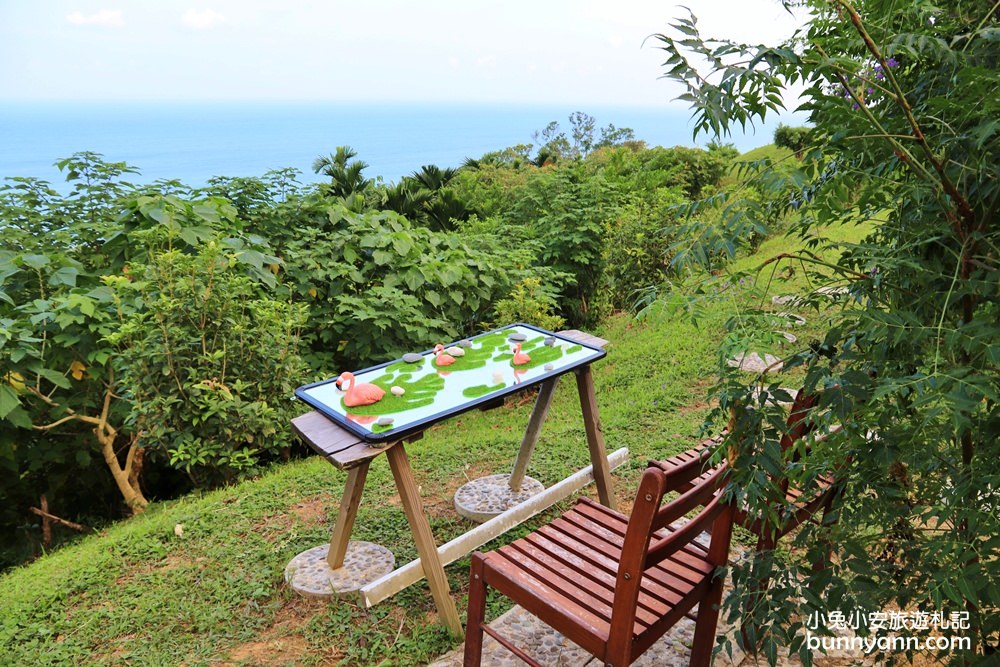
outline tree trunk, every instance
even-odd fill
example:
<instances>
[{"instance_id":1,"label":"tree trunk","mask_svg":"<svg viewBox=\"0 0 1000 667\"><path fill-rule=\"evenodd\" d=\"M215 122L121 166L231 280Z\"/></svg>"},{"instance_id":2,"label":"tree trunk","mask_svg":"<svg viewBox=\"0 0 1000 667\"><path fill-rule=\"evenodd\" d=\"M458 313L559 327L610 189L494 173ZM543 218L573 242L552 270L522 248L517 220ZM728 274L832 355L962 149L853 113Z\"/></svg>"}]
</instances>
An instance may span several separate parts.
<instances>
[{"instance_id":1,"label":"tree trunk","mask_svg":"<svg viewBox=\"0 0 1000 667\"><path fill-rule=\"evenodd\" d=\"M125 501L134 515L140 513L147 507L148 502L143 495L138 480L141 467L142 449L138 447L134 440L130 445L125 468L122 467L114 450L114 432L109 430L105 424L105 428L95 428L94 432L100 444L102 453L115 482ZM140 465L135 465L137 457Z\"/></svg>"},{"instance_id":2,"label":"tree trunk","mask_svg":"<svg viewBox=\"0 0 1000 667\"><path fill-rule=\"evenodd\" d=\"M51 522L49 518L42 513L42 538L44 547L47 549L51 548L52 540L52 535ZM40 498L40 507L43 512L47 514L48 512L48 504L46 495L42 494Z\"/></svg>"}]
</instances>

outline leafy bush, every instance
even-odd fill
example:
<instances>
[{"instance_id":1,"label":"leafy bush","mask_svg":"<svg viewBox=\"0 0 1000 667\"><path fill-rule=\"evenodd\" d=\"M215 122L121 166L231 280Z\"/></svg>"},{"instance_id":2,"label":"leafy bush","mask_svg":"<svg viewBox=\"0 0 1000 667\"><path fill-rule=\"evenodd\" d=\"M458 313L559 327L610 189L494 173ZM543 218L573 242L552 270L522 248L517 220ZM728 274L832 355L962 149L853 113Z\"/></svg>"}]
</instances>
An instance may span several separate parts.
<instances>
[{"instance_id":1,"label":"leafy bush","mask_svg":"<svg viewBox=\"0 0 1000 667\"><path fill-rule=\"evenodd\" d=\"M192 198L176 185L165 186L170 194L135 188L119 179L131 169L86 152L60 162L74 186L65 196L41 181L17 178L0 188L0 356L0 463L8 481L0 487L0 533L25 535L34 530L26 520L27 510L44 493L54 514L80 520L119 515L122 500L131 511L141 511L147 504L146 493L164 489L142 484L142 471L153 472L153 479L166 479L164 461L146 461L143 448L129 421L128 392L120 392L118 382L124 369L109 339L124 320L142 312L147 302L134 290L116 301L111 285L145 271L145 263L168 245L186 258L210 240L226 248L235 271L273 285L276 279L268 267L278 260L266 254L260 239L246 235L233 207L219 197Z\"/></svg>"},{"instance_id":2,"label":"leafy bush","mask_svg":"<svg viewBox=\"0 0 1000 667\"><path fill-rule=\"evenodd\" d=\"M209 241L192 253L173 249L151 251L145 264L132 265L128 275L106 278L124 315L119 329L107 337L114 346L119 388L131 407L125 423L140 447L168 455L170 465L185 470L200 484L230 478L276 456L289 442L288 424L295 410L289 402L294 389L306 375L298 353L299 331L305 320L304 308L263 296L232 255L218 241ZM142 303L130 313L126 304Z\"/></svg>"},{"instance_id":3,"label":"leafy bush","mask_svg":"<svg viewBox=\"0 0 1000 667\"><path fill-rule=\"evenodd\" d=\"M634 305L639 290L651 285L660 285L667 281L673 273L668 250L672 243L675 226L666 224L669 219L665 213L659 215L651 214L641 201L618 208L617 215L607 222L604 250L604 262L605 270L602 280L602 290L616 309L627 309ZM674 191L663 189L661 204L656 209L664 211L679 200Z\"/></svg>"},{"instance_id":4,"label":"leafy bush","mask_svg":"<svg viewBox=\"0 0 1000 667\"><path fill-rule=\"evenodd\" d=\"M610 192L600 177L588 178L582 166L575 162L551 172L539 174L526 185L510 217L516 224L506 234L514 246L534 239L540 246L539 262L569 277L562 289L559 300L560 314L572 326L593 326L608 309L609 304L599 291L604 269L604 220L612 203Z\"/></svg>"},{"instance_id":5,"label":"leafy bush","mask_svg":"<svg viewBox=\"0 0 1000 667\"><path fill-rule=\"evenodd\" d=\"M777 146L787 148L795 153L796 157L801 158L804 152L809 146L813 140L812 134L812 129L807 127L795 127L779 124L774 133L774 142Z\"/></svg>"},{"instance_id":6,"label":"leafy bush","mask_svg":"<svg viewBox=\"0 0 1000 667\"><path fill-rule=\"evenodd\" d=\"M338 204L307 197L280 209L275 214L291 231L275 248L284 261L294 298L310 304L309 322L304 336L313 350L312 367L332 371L388 360L411 350L457 339L476 330L491 309L493 302L510 291L511 285L532 272L534 248L507 248L491 237L432 231L389 211L373 211L356 215Z\"/></svg>"},{"instance_id":7,"label":"leafy bush","mask_svg":"<svg viewBox=\"0 0 1000 667\"><path fill-rule=\"evenodd\" d=\"M550 331L559 331L564 327L565 320L552 312L556 305L556 297L551 289L547 289L540 278L534 277L525 279L514 285L509 296L497 302L494 309L496 321L492 325L497 327L516 322L528 323Z\"/></svg>"}]
</instances>

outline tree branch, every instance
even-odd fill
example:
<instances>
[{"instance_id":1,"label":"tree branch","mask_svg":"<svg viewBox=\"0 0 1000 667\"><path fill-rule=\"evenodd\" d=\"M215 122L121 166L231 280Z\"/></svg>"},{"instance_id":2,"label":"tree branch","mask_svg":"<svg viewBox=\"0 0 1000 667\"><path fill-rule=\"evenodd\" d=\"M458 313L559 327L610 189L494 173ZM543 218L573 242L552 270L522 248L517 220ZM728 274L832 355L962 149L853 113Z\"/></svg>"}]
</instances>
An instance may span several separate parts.
<instances>
[{"instance_id":1,"label":"tree branch","mask_svg":"<svg viewBox=\"0 0 1000 667\"><path fill-rule=\"evenodd\" d=\"M884 55L868 33L860 16L849 0L838 0L839 4L846 9L853 25L869 51L879 61L884 73L894 90L897 101L913 131L914 135L927 159L937 174L940 184L953 203L962 219L970 229L964 229L959 225L957 230L963 237L976 226L975 214L967 200L952 182L945 172L943 163L936 157L914 115L907 99L891 70Z\"/></svg>"},{"instance_id":2,"label":"tree branch","mask_svg":"<svg viewBox=\"0 0 1000 667\"><path fill-rule=\"evenodd\" d=\"M63 519L48 512L32 506L28 508L29 511L41 517L60 524L72 529L82 532L88 532L89 528L77 523Z\"/></svg>"}]
</instances>

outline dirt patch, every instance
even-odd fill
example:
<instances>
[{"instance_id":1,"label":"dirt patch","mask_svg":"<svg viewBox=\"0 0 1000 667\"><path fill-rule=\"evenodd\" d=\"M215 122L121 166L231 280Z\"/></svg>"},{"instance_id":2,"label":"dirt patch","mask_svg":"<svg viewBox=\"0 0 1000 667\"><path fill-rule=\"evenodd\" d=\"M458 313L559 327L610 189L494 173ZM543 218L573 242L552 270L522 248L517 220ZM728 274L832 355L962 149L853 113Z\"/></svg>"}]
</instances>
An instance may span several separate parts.
<instances>
[{"instance_id":1,"label":"dirt patch","mask_svg":"<svg viewBox=\"0 0 1000 667\"><path fill-rule=\"evenodd\" d=\"M300 635L289 635L291 636L278 637L247 643L234 650L230 655L231 662L226 664L253 665L297 664L308 649L308 642Z\"/></svg>"},{"instance_id":2,"label":"dirt patch","mask_svg":"<svg viewBox=\"0 0 1000 667\"><path fill-rule=\"evenodd\" d=\"M298 503L292 506L291 511L301 521L307 526L322 525L327 522L326 507L330 506L332 498L326 494L320 494L311 498Z\"/></svg>"},{"instance_id":3,"label":"dirt patch","mask_svg":"<svg viewBox=\"0 0 1000 667\"><path fill-rule=\"evenodd\" d=\"M303 635L303 629L327 602L297 597L290 600L276 613L273 623L268 627L261 630L257 639L238 646L231 650L228 659L222 663L225 667L240 665L270 665L297 664L310 652L309 643ZM332 660L337 659L335 655L327 657Z\"/></svg>"},{"instance_id":4,"label":"dirt patch","mask_svg":"<svg viewBox=\"0 0 1000 667\"><path fill-rule=\"evenodd\" d=\"M254 524L254 531L265 539L271 542L288 533L294 526L302 524L308 527L327 524L328 519L326 508L332 506L335 501L329 494L320 494L301 500L291 505L287 511L264 517Z\"/></svg>"}]
</instances>

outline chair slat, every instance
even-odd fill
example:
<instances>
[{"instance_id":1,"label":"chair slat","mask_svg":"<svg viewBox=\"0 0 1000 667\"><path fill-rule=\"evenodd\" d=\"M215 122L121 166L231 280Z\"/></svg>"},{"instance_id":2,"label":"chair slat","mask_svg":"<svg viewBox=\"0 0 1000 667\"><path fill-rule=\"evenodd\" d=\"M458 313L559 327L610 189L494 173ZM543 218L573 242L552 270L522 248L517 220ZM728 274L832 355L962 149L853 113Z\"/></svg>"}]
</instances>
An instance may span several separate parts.
<instances>
[{"instance_id":1,"label":"chair slat","mask_svg":"<svg viewBox=\"0 0 1000 667\"><path fill-rule=\"evenodd\" d=\"M675 577L665 577L661 575L654 574L643 582L648 594L659 600L672 604L677 604L683 595L684 587ZM577 544L578 555L591 562L599 561L605 572L616 574L619 552L614 550L614 557L596 549L593 545ZM545 526L534 535L546 538L551 538L551 543L562 548L573 548L560 540L559 534L553 535L546 530L549 526ZM671 582L674 586L668 586Z\"/></svg>"},{"instance_id":2,"label":"chair slat","mask_svg":"<svg viewBox=\"0 0 1000 667\"><path fill-rule=\"evenodd\" d=\"M726 466L722 465L712 470L711 474L701 483L685 492L678 498L665 505L658 511L653 524L654 530L666 527L683 517L696 507L705 505L725 480Z\"/></svg>"},{"instance_id":3,"label":"chair slat","mask_svg":"<svg viewBox=\"0 0 1000 667\"><path fill-rule=\"evenodd\" d=\"M567 576L565 568L545 562L544 556L540 557L535 548L520 542L502 548L497 551L525 572L539 581L544 581L548 587L576 601L576 603L610 624L613 601L613 588L609 590L599 585L592 579L581 577L576 578L577 583L573 583L574 576Z\"/></svg>"}]
</instances>

